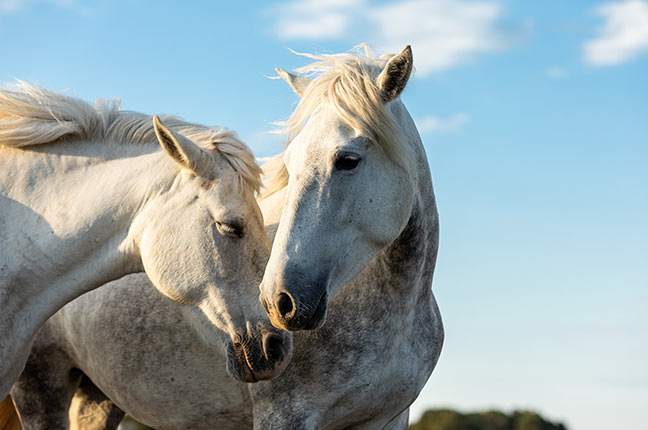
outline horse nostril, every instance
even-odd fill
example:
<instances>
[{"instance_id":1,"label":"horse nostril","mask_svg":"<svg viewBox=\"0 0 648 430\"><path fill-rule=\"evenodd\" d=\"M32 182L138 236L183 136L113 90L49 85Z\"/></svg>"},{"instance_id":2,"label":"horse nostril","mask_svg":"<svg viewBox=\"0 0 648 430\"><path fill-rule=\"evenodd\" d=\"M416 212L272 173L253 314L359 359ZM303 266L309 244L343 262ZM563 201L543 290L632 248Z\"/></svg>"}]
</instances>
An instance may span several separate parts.
<instances>
[{"instance_id":1,"label":"horse nostril","mask_svg":"<svg viewBox=\"0 0 648 430\"><path fill-rule=\"evenodd\" d=\"M288 315L294 310L293 300L292 300L291 296L286 293L280 293L277 304L278 310L281 316L286 319Z\"/></svg>"},{"instance_id":2,"label":"horse nostril","mask_svg":"<svg viewBox=\"0 0 648 430\"><path fill-rule=\"evenodd\" d=\"M263 346L265 358L269 361L274 361L282 359L284 354L283 347L283 341L281 337L277 335L273 334L267 334L264 338L263 342Z\"/></svg>"}]
</instances>

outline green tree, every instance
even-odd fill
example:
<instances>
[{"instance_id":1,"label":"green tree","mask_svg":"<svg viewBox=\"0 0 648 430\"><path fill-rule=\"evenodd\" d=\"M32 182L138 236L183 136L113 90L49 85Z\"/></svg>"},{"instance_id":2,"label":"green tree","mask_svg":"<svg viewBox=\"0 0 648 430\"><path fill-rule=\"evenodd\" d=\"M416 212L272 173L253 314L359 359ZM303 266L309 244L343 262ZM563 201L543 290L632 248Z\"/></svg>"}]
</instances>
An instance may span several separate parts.
<instances>
[{"instance_id":1,"label":"green tree","mask_svg":"<svg viewBox=\"0 0 648 430\"><path fill-rule=\"evenodd\" d=\"M422 416L419 421L410 425L409 430L566 430L566 427L561 423L553 423L545 419L535 412L529 411L515 411L509 415L503 413L499 411L474 412L465 414L449 409L433 409L425 412Z\"/></svg>"}]
</instances>

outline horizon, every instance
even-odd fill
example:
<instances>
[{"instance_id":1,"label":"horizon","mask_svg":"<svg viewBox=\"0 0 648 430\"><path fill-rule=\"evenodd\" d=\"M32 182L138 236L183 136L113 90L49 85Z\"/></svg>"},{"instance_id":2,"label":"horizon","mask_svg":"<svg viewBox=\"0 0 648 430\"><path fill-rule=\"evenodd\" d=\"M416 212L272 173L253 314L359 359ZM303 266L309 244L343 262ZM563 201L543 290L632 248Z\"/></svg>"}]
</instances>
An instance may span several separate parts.
<instances>
[{"instance_id":1,"label":"horizon","mask_svg":"<svg viewBox=\"0 0 648 430\"><path fill-rule=\"evenodd\" d=\"M448 407L464 411L529 409L576 430L633 428L648 420L648 345L641 341L648 329L648 101L648 1L547 1L540 4L507 0L378 0L315 0L221 5L201 0L179 8L167 3L60 0L0 0L0 84L7 87L16 78L89 101L99 98L121 98L123 110L175 115L192 122L226 127L237 132L258 158L280 153L282 137L268 133L275 122L288 118L298 98L283 81L270 79L276 66L290 71L309 61L289 51L337 54L365 41L378 53L396 53L411 43L416 69L401 98L418 126L431 167L441 222L439 255L432 287L444 320L446 336L439 363L411 410L409 422L415 422L426 409Z\"/></svg>"}]
</instances>

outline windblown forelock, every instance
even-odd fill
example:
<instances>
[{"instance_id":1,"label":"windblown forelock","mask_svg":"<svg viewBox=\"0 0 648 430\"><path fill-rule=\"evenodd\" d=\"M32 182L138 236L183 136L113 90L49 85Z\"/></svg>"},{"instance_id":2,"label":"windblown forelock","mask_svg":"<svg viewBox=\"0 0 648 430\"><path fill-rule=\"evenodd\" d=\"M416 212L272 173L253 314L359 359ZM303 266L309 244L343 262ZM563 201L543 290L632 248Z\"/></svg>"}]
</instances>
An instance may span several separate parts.
<instances>
[{"instance_id":1,"label":"windblown forelock","mask_svg":"<svg viewBox=\"0 0 648 430\"><path fill-rule=\"evenodd\" d=\"M410 165L411 156L400 126L395 122L382 99L376 80L392 55L387 55L376 58L366 44L356 46L355 52L329 55L316 55L300 53L294 53L317 61L297 69L293 72L313 79L306 88L297 107L287 121L278 123L283 128L279 131L287 136L286 144L289 145L294 138L302 129L307 121L316 110L322 106L329 106L336 112L340 120L359 135L364 135L376 142L392 161L405 168ZM262 197L266 197L286 186L288 174L279 157L275 157L264 165L265 189ZM359 52L361 47L365 52Z\"/></svg>"}]
</instances>

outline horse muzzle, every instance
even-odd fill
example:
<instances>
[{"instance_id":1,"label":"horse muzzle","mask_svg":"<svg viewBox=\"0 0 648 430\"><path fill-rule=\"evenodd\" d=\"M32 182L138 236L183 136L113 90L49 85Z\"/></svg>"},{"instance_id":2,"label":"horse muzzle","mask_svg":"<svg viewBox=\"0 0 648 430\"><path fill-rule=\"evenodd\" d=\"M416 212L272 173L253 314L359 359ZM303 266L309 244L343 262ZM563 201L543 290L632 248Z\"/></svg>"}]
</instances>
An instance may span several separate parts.
<instances>
[{"instance_id":1,"label":"horse muzzle","mask_svg":"<svg viewBox=\"0 0 648 430\"><path fill-rule=\"evenodd\" d=\"M306 330L313 330L322 326L326 319L328 297L327 296L326 288L313 288L308 290L308 293L299 295L291 293L285 290L278 293L272 301L268 302L262 295L260 298L262 304L267 313L273 326L285 330L293 331Z\"/></svg>"},{"instance_id":2,"label":"horse muzzle","mask_svg":"<svg viewBox=\"0 0 648 430\"><path fill-rule=\"evenodd\" d=\"M227 358L227 370L230 375L239 381L252 383L259 381L272 379L282 374L292 358L292 337L290 333L273 329L258 336L253 335L237 336L226 346Z\"/></svg>"}]
</instances>

